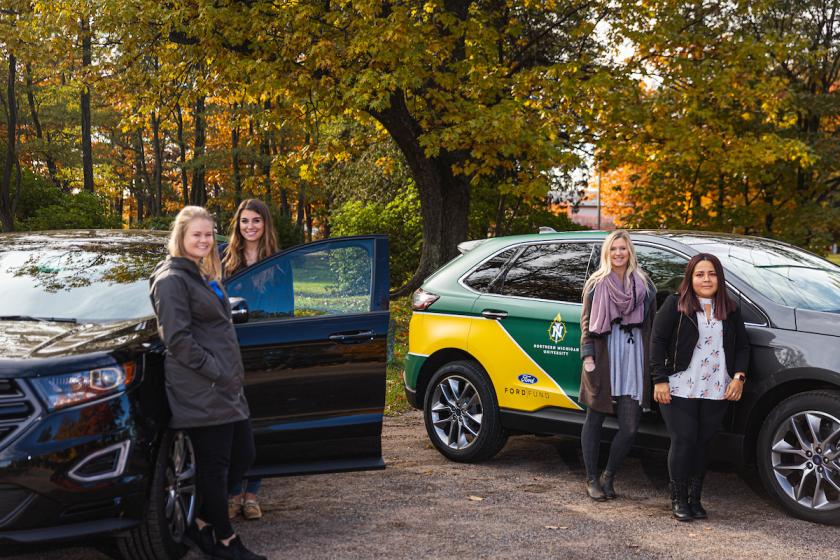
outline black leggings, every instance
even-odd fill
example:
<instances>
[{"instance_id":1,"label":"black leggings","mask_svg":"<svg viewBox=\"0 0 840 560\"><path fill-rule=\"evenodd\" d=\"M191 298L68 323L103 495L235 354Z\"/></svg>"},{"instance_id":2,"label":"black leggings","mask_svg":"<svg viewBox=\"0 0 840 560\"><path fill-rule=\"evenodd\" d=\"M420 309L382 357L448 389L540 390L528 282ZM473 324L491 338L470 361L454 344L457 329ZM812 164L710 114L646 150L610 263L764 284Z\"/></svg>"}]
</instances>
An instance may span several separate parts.
<instances>
[{"instance_id":1,"label":"black leggings","mask_svg":"<svg viewBox=\"0 0 840 560\"><path fill-rule=\"evenodd\" d=\"M196 457L196 483L199 501L198 517L213 526L217 540L227 539L234 534L228 515L228 489L243 479L244 475L255 459L255 448L250 419L235 422L213 426L190 428L187 431L192 441Z\"/></svg>"},{"instance_id":2,"label":"black leggings","mask_svg":"<svg viewBox=\"0 0 840 560\"><path fill-rule=\"evenodd\" d=\"M612 441L606 470L612 473L616 473L632 446L639 425L641 414L640 403L629 396L618 396L616 400L616 410L619 426L619 430ZM597 477L602 425L607 414L588 408L581 434L582 453L588 479Z\"/></svg>"},{"instance_id":3,"label":"black leggings","mask_svg":"<svg viewBox=\"0 0 840 560\"><path fill-rule=\"evenodd\" d=\"M686 481L695 477L702 478L705 474L708 461L708 454L711 441L719 430L727 410L729 402L725 400L715 400L699 398L685 398L672 396L670 404L659 406L671 439L668 460L670 479L676 481Z\"/></svg>"}]
</instances>

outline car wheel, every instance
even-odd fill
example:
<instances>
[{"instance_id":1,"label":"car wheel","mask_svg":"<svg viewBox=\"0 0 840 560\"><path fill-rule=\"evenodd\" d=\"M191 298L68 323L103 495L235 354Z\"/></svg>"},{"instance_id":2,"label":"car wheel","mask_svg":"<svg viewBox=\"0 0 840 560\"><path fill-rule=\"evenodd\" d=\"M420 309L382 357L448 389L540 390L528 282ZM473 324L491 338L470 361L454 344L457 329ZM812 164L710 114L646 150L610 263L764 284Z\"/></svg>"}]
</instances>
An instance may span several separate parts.
<instances>
[{"instance_id":1,"label":"car wheel","mask_svg":"<svg viewBox=\"0 0 840 560\"><path fill-rule=\"evenodd\" d=\"M840 393L828 391L813 391L796 395L785 400L775 407L762 426L757 443L758 470L765 488L792 515L809 521L830 524L840 524Z\"/></svg>"},{"instance_id":2,"label":"car wheel","mask_svg":"<svg viewBox=\"0 0 840 560\"><path fill-rule=\"evenodd\" d=\"M162 440L157 457L144 518L142 524L117 540L121 555L128 560L174 560L183 557L189 548L182 542L186 530L194 520L197 503L195 476L195 453L190 439L186 432L179 430L167 430Z\"/></svg>"},{"instance_id":3,"label":"car wheel","mask_svg":"<svg viewBox=\"0 0 840 560\"><path fill-rule=\"evenodd\" d=\"M442 366L433 376L429 384L424 403L424 413L426 429L433 444L443 455L452 460L462 462L477 462L494 456L505 444L507 436L501 425L498 405L491 384L484 371L476 363L468 361L457 361Z\"/></svg>"}]
</instances>

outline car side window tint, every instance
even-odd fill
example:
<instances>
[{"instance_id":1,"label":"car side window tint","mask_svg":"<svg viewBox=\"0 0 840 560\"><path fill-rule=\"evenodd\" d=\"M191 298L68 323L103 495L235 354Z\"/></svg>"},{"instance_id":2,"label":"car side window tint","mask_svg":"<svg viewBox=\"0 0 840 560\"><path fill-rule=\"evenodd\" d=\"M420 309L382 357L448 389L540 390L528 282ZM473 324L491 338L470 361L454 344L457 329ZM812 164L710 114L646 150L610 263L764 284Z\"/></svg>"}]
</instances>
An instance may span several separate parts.
<instances>
[{"instance_id":1,"label":"car side window tint","mask_svg":"<svg viewBox=\"0 0 840 560\"><path fill-rule=\"evenodd\" d=\"M227 282L228 296L246 298L249 310L249 322L329 315L360 313L371 311L372 273L372 245L364 240L356 241L344 241L334 244L320 244L270 259Z\"/></svg>"},{"instance_id":2,"label":"car side window tint","mask_svg":"<svg viewBox=\"0 0 840 560\"><path fill-rule=\"evenodd\" d=\"M742 318L746 324L747 323L757 325L768 325L767 320L762 312L753 304L743 298L737 298L740 303Z\"/></svg>"},{"instance_id":3,"label":"car side window tint","mask_svg":"<svg viewBox=\"0 0 840 560\"><path fill-rule=\"evenodd\" d=\"M687 258L662 248L636 244L635 248L638 261L640 266L652 280L656 288L658 303L661 307L668 295L677 291L684 276L688 260Z\"/></svg>"},{"instance_id":4,"label":"car side window tint","mask_svg":"<svg viewBox=\"0 0 840 560\"><path fill-rule=\"evenodd\" d=\"M543 243L529 246L515 261L494 291L499 294L557 301L580 302L584 282L586 277L592 246L586 243Z\"/></svg>"},{"instance_id":5,"label":"car side window tint","mask_svg":"<svg viewBox=\"0 0 840 560\"><path fill-rule=\"evenodd\" d=\"M505 265L516 252L516 248L511 248L500 253L487 260L480 265L468 276L464 279L464 283L471 288L480 292L487 292L491 286L503 271Z\"/></svg>"}]
</instances>

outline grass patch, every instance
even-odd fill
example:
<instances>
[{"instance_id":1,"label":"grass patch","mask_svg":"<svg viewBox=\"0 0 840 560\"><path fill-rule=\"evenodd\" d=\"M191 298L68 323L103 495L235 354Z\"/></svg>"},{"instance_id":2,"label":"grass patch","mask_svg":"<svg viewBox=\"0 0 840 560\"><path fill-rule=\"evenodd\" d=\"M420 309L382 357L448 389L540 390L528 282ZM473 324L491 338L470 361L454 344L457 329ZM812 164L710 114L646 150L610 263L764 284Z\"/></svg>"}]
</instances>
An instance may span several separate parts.
<instances>
[{"instance_id":1,"label":"grass patch","mask_svg":"<svg viewBox=\"0 0 840 560\"><path fill-rule=\"evenodd\" d=\"M831 254L827 256L828 260L838 265L840 265L840 254Z\"/></svg>"},{"instance_id":2,"label":"grass patch","mask_svg":"<svg viewBox=\"0 0 840 560\"><path fill-rule=\"evenodd\" d=\"M390 301L389 353L387 366L386 385L385 414L392 415L412 409L404 394L403 376L405 359L408 349L408 328L411 315L411 296Z\"/></svg>"}]
</instances>

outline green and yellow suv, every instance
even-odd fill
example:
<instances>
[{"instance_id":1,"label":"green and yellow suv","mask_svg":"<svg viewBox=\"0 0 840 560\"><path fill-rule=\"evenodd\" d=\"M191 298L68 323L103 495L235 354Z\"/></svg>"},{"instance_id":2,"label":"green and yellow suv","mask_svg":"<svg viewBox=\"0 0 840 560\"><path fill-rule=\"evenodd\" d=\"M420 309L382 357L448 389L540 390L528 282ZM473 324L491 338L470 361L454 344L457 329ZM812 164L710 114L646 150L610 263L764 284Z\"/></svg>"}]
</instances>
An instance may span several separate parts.
<instances>
[{"instance_id":1,"label":"green and yellow suv","mask_svg":"<svg viewBox=\"0 0 840 560\"><path fill-rule=\"evenodd\" d=\"M537 234L472 241L459 246L462 254L433 274L414 295L404 382L410 404L424 411L426 429L433 444L443 455L455 461L474 462L494 456L512 433L557 433L579 436L585 408L578 402L581 365L579 354L581 294L585 279L597 268L604 232L546 232ZM727 289L740 304L752 345L751 362L743 399L733 407L713 448L714 456L743 465L756 464L767 491L792 514L817 522L840 524L840 267L790 245L762 238L691 232L639 231L632 233L639 261L657 286L659 304L679 286L688 258L701 251L720 256L726 271ZM643 415L637 446L667 448L668 436L655 407Z\"/></svg>"}]
</instances>

